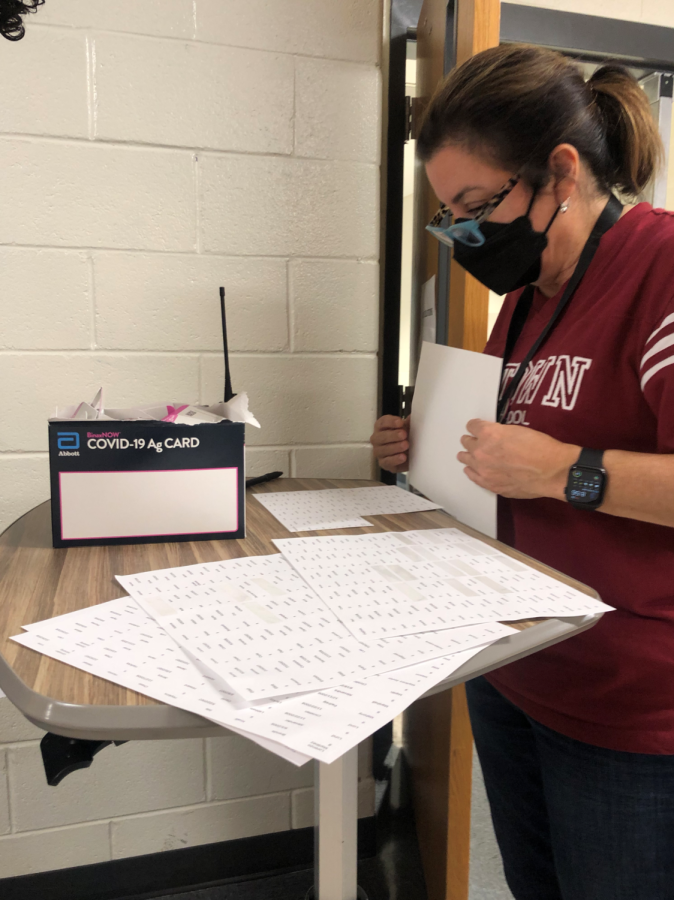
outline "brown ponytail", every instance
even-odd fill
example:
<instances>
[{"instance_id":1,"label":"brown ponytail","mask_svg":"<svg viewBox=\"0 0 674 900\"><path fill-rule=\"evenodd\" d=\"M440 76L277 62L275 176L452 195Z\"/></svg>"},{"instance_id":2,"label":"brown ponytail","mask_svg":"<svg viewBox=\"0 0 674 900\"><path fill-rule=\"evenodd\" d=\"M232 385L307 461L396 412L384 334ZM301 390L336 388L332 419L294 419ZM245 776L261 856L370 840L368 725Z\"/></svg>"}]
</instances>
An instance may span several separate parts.
<instances>
[{"instance_id":1,"label":"brown ponytail","mask_svg":"<svg viewBox=\"0 0 674 900\"><path fill-rule=\"evenodd\" d=\"M586 85L578 65L558 52L528 45L503 45L475 55L449 74L439 87L426 110L416 147L422 161L427 162L439 149L449 144L463 145L514 172L519 172L535 188L549 180L548 157L559 143L573 144L590 170L601 193L615 189L636 196L650 180L663 156L662 143L644 92L625 68L612 64L600 67Z\"/></svg>"},{"instance_id":2,"label":"brown ponytail","mask_svg":"<svg viewBox=\"0 0 674 900\"><path fill-rule=\"evenodd\" d=\"M636 195L642 191L653 175L662 159L662 142L645 94L636 81L623 66L609 64L597 69L588 82L595 104L603 122L606 139L607 152L610 159L610 173L611 186L615 186L627 194Z\"/></svg>"}]
</instances>

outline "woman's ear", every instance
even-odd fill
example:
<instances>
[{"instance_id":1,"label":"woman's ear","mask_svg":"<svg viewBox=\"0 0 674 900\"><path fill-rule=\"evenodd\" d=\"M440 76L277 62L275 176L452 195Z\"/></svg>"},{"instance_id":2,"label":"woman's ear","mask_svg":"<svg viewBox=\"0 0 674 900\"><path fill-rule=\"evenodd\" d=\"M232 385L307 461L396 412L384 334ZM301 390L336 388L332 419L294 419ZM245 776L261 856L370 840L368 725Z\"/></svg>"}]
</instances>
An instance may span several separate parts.
<instances>
[{"instance_id":1,"label":"woman's ear","mask_svg":"<svg viewBox=\"0 0 674 900\"><path fill-rule=\"evenodd\" d=\"M577 150L572 144L560 144L554 148L549 157L548 163L553 179L553 190L557 201L560 205L576 192L580 175L581 161Z\"/></svg>"}]
</instances>

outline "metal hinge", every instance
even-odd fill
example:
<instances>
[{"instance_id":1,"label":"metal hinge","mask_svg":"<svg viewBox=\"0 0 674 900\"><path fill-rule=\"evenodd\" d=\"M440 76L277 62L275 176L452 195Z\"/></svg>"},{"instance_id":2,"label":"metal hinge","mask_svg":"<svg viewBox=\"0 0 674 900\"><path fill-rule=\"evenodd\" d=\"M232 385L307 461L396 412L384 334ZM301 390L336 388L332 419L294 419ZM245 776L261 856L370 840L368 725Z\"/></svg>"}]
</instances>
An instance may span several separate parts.
<instances>
[{"instance_id":1,"label":"metal hinge","mask_svg":"<svg viewBox=\"0 0 674 900\"><path fill-rule=\"evenodd\" d=\"M420 100L420 98L407 96L405 98L405 144L411 139L416 139L422 110Z\"/></svg>"},{"instance_id":2,"label":"metal hinge","mask_svg":"<svg viewBox=\"0 0 674 900\"><path fill-rule=\"evenodd\" d=\"M405 418L410 415L413 397L414 395L414 386L408 386L398 385L399 399L399 415L401 418Z\"/></svg>"}]
</instances>

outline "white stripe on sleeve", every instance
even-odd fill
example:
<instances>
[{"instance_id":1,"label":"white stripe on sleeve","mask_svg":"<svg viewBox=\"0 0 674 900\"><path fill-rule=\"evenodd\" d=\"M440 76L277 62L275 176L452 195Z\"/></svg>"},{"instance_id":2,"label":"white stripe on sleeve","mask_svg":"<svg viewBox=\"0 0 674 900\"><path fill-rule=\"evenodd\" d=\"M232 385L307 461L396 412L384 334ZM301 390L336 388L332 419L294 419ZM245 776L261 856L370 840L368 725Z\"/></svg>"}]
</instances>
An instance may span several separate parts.
<instances>
[{"instance_id":1,"label":"white stripe on sleeve","mask_svg":"<svg viewBox=\"0 0 674 900\"><path fill-rule=\"evenodd\" d=\"M661 324L651 334L646 341L646 345L664 328L668 325L674 324L674 312L665 318Z\"/></svg>"},{"instance_id":2,"label":"white stripe on sleeve","mask_svg":"<svg viewBox=\"0 0 674 900\"><path fill-rule=\"evenodd\" d=\"M640 368L642 368L647 360L658 353L673 345L674 345L674 334L671 334L657 341L646 354L642 358Z\"/></svg>"},{"instance_id":3,"label":"white stripe on sleeve","mask_svg":"<svg viewBox=\"0 0 674 900\"><path fill-rule=\"evenodd\" d=\"M659 371L666 367L674 364L674 354L673 356L668 357L649 368L643 375L640 383L642 391L650 379Z\"/></svg>"}]
</instances>

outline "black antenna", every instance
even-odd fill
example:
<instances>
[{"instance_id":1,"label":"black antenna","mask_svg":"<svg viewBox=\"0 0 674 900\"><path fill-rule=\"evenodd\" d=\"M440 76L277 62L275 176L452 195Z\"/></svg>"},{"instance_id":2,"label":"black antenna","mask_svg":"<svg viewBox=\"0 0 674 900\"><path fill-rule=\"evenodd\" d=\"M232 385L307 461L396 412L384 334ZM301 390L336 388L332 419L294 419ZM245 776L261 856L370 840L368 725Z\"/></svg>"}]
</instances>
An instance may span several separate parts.
<instances>
[{"instance_id":1,"label":"black antenna","mask_svg":"<svg viewBox=\"0 0 674 900\"><path fill-rule=\"evenodd\" d=\"M220 297L222 324L223 346L224 352L225 374L225 380L224 401L227 402L235 396L232 390L228 351L228 346L225 307L225 287L219 287Z\"/></svg>"}]
</instances>

